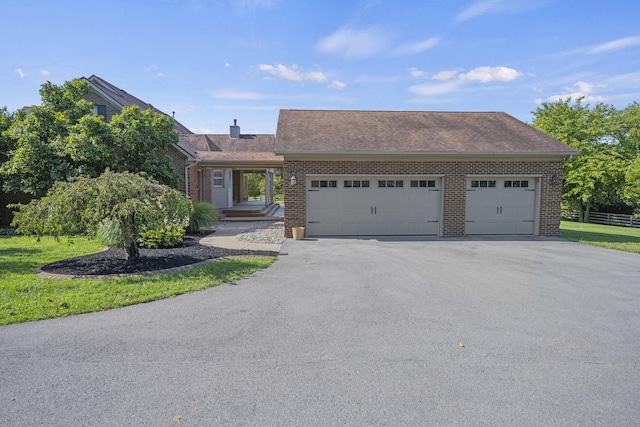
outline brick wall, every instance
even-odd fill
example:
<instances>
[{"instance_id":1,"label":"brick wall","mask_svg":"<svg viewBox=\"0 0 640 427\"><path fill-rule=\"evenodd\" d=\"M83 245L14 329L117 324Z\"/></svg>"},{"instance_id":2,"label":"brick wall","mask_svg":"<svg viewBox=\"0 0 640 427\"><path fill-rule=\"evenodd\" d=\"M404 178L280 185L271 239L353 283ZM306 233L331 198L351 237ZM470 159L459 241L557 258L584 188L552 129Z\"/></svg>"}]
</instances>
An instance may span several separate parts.
<instances>
[{"instance_id":1,"label":"brick wall","mask_svg":"<svg viewBox=\"0 0 640 427\"><path fill-rule=\"evenodd\" d=\"M106 122L110 121L112 117L120 112L120 109L116 107L110 102L95 92L92 92L85 97L86 100L93 103L95 105L106 105Z\"/></svg>"},{"instance_id":2,"label":"brick wall","mask_svg":"<svg viewBox=\"0 0 640 427\"><path fill-rule=\"evenodd\" d=\"M551 185L551 178L555 173L561 181L563 164L562 160L537 161L354 161L284 160L284 202L286 207L285 222L285 232L287 237L292 237L291 227L306 226L306 176L318 174L359 175L414 175L418 174L443 175L444 196L443 201L443 236L448 237L464 236L465 231L466 175L541 175L540 186L540 211L539 234L543 236L559 236L561 189L561 184ZM291 174L295 174L299 183L295 186L291 186L290 181Z\"/></svg>"}]
</instances>

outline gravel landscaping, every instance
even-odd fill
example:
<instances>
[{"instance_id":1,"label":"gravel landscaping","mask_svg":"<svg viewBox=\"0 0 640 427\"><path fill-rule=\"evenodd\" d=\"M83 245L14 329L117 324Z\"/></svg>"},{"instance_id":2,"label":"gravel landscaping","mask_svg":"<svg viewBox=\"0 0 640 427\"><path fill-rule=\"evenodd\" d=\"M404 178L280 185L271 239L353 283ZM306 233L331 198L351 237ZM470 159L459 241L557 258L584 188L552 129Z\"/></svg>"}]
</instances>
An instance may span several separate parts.
<instances>
[{"instance_id":1,"label":"gravel landscaping","mask_svg":"<svg viewBox=\"0 0 640 427\"><path fill-rule=\"evenodd\" d=\"M236 238L239 241L251 243L272 244L280 244L284 243L286 239L284 235L284 221L274 222L269 221L267 222L259 222L255 223L249 227L243 232L237 235Z\"/></svg>"}]
</instances>

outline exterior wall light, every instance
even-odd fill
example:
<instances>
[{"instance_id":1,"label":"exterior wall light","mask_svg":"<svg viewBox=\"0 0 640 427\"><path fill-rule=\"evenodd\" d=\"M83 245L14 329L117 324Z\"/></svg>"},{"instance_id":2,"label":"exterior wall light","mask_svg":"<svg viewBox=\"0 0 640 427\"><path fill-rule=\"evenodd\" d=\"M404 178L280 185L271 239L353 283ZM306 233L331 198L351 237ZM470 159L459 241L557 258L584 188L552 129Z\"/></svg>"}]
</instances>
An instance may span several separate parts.
<instances>
[{"instance_id":1,"label":"exterior wall light","mask_svg":"<svg viewBox=\"0 0 640 427\"><path fill-rule=\"evenodd\" d=\"M295 174L292 174L290 180L291 186L293 186L297 185L297 178Z\"/></svg>"},{"instance_id":2,"label":"exterior wall light","mask_svg":"<svg viewBox=\"0 0 640 427\"><path fill-rule=\"evenodd\" d=\"M551 178L551 184L553 185L557 185L561 182L560 181L558 174L553 174Z\"/></svg>"}]
</instances>

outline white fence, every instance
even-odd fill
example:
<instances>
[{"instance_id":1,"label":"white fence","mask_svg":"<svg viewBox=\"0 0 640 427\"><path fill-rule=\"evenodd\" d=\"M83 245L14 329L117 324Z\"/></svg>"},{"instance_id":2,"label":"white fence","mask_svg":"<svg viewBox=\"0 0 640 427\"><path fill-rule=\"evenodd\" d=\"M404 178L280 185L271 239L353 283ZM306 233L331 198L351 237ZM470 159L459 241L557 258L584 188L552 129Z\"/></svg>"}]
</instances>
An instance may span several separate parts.
<instances>
[{"instance_id":1,"label":"white fence","mask_svg":"<svg viewBox=\"0 0 640 427\"><path fill-rule=\"evenodd\" d=\"M589 215L588 222L593 223L607 225L622 226L640 228L640 218L636 217L632 215L596 212L590 212ZM563 211L562 214L563 218L576 221L578 216L576 211Z\"/></svg>"}]
</instances>

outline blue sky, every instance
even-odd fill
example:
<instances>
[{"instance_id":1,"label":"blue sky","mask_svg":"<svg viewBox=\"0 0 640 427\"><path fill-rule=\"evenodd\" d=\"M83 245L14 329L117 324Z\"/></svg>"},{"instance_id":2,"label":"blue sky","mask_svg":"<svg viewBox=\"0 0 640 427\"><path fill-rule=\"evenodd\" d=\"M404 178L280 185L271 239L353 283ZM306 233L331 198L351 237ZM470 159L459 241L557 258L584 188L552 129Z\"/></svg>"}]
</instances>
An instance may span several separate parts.
<instances>
[{"instance_id":1,"label":"blue sky","mask_svg":"<svg viewBox=\"0 0 640 427\"><path fill-rule=\"evenodd\" d=\"M333 0L2 0L0 19L0 105L13 110L40 102L38 88L47 80L58 84L73 78L95 74L166 112L197 133L225 133L235 118L244 133L274 133L280 108L313 109L411 110L450 111L504 111L524 121L531 121L531 113L541 102L584 95L589 103L603 102L622 108L640 98L640 3L627 0L424 0L420 1L388 0L337 1Z\"/></svg>"}]
</instances>

